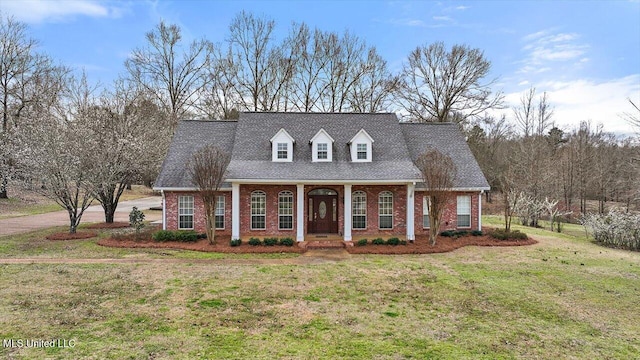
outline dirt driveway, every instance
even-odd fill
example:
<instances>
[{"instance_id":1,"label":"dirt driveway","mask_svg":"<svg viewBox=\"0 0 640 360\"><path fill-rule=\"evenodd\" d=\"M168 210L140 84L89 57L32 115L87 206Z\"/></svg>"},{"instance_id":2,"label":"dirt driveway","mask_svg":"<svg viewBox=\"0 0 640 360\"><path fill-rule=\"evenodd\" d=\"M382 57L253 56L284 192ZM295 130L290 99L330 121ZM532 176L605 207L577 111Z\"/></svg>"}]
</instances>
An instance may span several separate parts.
<instances>
[{"instance_id":1,"label":"dirt driveway","mask_svg":"<svg viewBox=\"0 0 640 360\"><path fill-rule=\"evenodd\" d=\"M0 236L23 233L54 226L68 226L69 222L69 217L67 212L63 210L61 211L4 219L0 219ZM120 202L115 215L115 221L129 221L128 217L132 207L136 206L141 210L146 210L152 207L161 206L161 197L155 196ZM104 213L101 205L92 205L84 212L81 223L100 222L104 222ZM152 221L161 220L162 211L154 211L153 213L147 214L146 219Z\"/></svg>"}]
</instances>

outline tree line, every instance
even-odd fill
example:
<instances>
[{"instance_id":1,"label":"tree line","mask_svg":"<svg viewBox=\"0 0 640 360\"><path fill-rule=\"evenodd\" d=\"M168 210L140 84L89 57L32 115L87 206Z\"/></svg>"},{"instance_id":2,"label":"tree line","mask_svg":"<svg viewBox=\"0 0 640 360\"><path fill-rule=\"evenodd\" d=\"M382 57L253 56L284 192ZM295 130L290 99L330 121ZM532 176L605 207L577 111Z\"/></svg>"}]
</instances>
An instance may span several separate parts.
<instances>
[{"instance_id":1,"label":"tree line","mask_svg":"<svg viewBox=\"0 0 640 360\"><path fill-rule=\"evenodd\" d=\"M25 24L0 14L0 109L3 121L0 136L0 197L7 197L8 179L21 179L53 198L69 211L73 231L85 207L94 198L102 204L107 222L111 220L124 186L136 182L151 184L158 171L176 125L180 119L235 119L241 111L361 112L395 111L407 121L457 122L467 134L471 146L493 188L499 190L516 189L511 184L526 184L535 197L550 196L570 202L600 196L604 201L631 196L619 177L594 183L596 177L583 175L595 171L611 174L579 159L594 160L593 153L599 154L607 166L613 166L608 156L638 149L630 144L620 144L601 131L587 124L585 129L565 133L553 127L552 110L546 97L534 104L535 90L514 114L523 131L520 136L506 119L495 120L485 115L487 110L503 107L503 93L493 90L495 79L487 79L491 65L481 50L462 45L447 47L441 42L419 45L410 53L399 71L393 72L376 49L348 30L341 33L312 29L306 23L292 23L283 39L276 39L274 20L242 11L230 23L224 42L215 44L205 38L186 43L178 26L161 22L146 34L143 45L135 49L124 63L122 75L109 86L93 86L85 75L37 51L38 42L30 37ZM613 194L610 186L613 181L618 185ZM536 179L519 179L532 173Z\"/></svg>"}]
</instances>

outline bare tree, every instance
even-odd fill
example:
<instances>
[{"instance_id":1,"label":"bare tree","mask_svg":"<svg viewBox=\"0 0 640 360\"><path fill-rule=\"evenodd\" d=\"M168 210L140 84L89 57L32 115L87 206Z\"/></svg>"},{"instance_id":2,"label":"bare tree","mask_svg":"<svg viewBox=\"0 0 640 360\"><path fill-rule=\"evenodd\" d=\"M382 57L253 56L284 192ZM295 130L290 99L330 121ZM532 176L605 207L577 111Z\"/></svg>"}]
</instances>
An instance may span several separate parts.
<instances>
[{"instance_id":1,"label":"bare tree","mask_svg":"<svg viewBox=\"0 0 640 360\"><path fill-rule=\"evenodd\" d=\"M465 45L455 45L448 51L441 41L427 46L419 46L409 54L408 61L404 66L402 72L403 83L398 95L401 107L415 120L429 122L448 122L452 120L452 114L457 114L459 122L464 122L469 118L478 116L486 110L500 105L503 97L501 93L492 94L491 88L495 83L495 79L482 84L483 79L488 75L490 68L490 62L484 58L483 52L478 49L472 49Z\"/></svg>"},{"instance_id":2,"label":"bare tree","mask_svg":"<svg viewBox=\"0 0 640 360\"><path fill-rule=\"evenodd\" d=\"M218 191L223 181L225 172L230 160L230 155L215 145L208 145L198 150L193 156L189 165L189 171L192 181L197 187L204 204L206 217L206 231L208 239L211 244L215 243L215 213Z\"/></svg>"},{"instance_id":3,"label":"bare tree","mask_svg":"<svg viewBox=\"0 0 640 360\"><path fill-rule=\"evenodd\" d=\"M628 102L629 102L633 109L631 112L627 112L623 113L622 117L635 128L635 130L639 135L640 133L640 107L629 98L628 97Z\"/></svg>"},{"instance_id":4,"label":"bare tree","mask_svg":"<svg viewBox=\"0 0 640 360\"><path fill-rule=\"evenodd\" d=\"M400 77L392 74L388 69L386 61L376 52L375 48L370 48L367 57L366 62L361 65L360 71L363 74L359 76L352 89L349 99L350 107L353 111L373 113L383 111L387 109L393 93L398 89L400 82Z\"/></svg>"},{"instance_id":5,"label":"bare tree","mask_svg":"<svg viewBox=\"0 0 640 360\"><path fill-rule=\"evenodd\" d=\"M457 170L451 158L443 154L436 150L431 150L419 156L416 160L416 165L421 172L426 187L425 196L429 196L430 241L432 245L436 245L436 240L440 227L443 215L447 205L455 196L452 191L454 182L457 175Z\"/></svg>"},{"instance_id":6,"label":"bare tree","mask_svg":"<svg viewBox=\"0 0 640 360\"><path fill-rule=\"evenodd\" d=\"M196 96L207 84L210 79L206 74L210 64L213 51L213 44L205 39L193 41L185 51L181 51L182 45L181 29L177 26L160 22L155 29L146 34L147 47L135 49L125 63L126 68L132 81L141 86L156 97L169 114L174 128L180 118L188 112L194 101Z\"/></svg>"}]
</instances>

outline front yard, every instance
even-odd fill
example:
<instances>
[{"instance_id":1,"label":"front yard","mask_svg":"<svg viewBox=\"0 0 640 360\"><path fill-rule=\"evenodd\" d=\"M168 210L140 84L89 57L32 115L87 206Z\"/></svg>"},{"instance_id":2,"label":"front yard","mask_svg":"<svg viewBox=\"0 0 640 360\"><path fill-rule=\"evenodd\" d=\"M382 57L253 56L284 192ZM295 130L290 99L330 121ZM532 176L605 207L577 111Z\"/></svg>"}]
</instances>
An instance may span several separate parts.
<instances>
[{"instance_id":1,"label":"front yard","mask_svg":"<svg viewBox=\"0 0 640 360\"><path fill-rule=\"evenodd\" d=\"M22 236L0 238L0 339L52 339L73 340L73 347L28 348L2 347L0 356L12 358L252 358L457 358L632 358L640 352L640 253L598 247L582 237L526 229L540 244L520 247L466 247L450 253L426 255L352 255L344 261L320 261L293 265L300 254L217 254L159 249L118 249L96 246L97 239L64 241L42 240L52 230ZM147 261L111 264L8 264L1 259L18 258L172 259L169 263ZM499 221L488 217L484 224Z\"/></svg>"}]
</instances>

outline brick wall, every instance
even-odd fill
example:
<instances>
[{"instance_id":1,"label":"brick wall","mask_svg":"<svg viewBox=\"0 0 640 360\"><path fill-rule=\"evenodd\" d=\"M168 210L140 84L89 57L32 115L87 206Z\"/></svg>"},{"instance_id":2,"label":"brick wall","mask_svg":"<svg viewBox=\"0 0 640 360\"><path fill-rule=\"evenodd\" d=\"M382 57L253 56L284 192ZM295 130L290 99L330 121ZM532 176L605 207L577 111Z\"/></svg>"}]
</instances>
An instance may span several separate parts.
<instances>
[{"instance_id":1,"label":"brick wall","mask_svg":"<svg viewBox=\"0 0 640 360\"><path fill-rule=\"evenodd\" d=\"M448 230L457 228L457 196L462 195L466 195L471 196L471 226L470 230L474 230L478 229L478 192L457 192L448 205L444 212L440 231ZM423 202L424 192L420 191L415 191L415 235L428 235L429 229L423 228Z\"/></svg>"},{"instance_id":2,"label":"brick wall","mask_svg":"<svg viewBox=\"0 0 640 360\"><path fill-rule=\"evenodd\" d=\"M240 185L240 234L243 238L247 236L264 237L268 236L289 237L296 238L296 213L297 209L296 198L296 185ZM266 193L266 228L262 230L251 229L251 193L257 189ZM291 230L282 230L278 229L279 222L278 215L278 194L282 191L289 191L293 193L293 226Z\"/></svg>"},{"instance_id":3,"label":"brick wall","mask_svg":"<svg viewBox=\"0 0 640 360\"><path fill-rule=\"evenodd\" d=\"M167 230L178 230L178 196L194 196L194 230L200 233L206 232L206 219L204 209L204 205L202 199L197 192L172 192L165 191L166 221L167 222L166 227ZM224 229L217 229L215 234L227 235L231 235L231 191L224 191L219 194L225 196L225 223Z\"/></svg>"},{"instance_id":4,"label":"brick wall","mask_svg":"<svg viewBox=\"0 0 640 360\"><path fill-rule=\"evenodd\" d=\"M353 200L353 193L357 191L363 191L366 193L367 205L367 224L366 229L352 229L352 236L373 235L379 234L382 235L406 235L406 185L391 185L387 186L381 185L352 186L352 202ZM391 191L393 195L393 229L379 229L379 202L378 195L384 191Z\"/></svg>"}]
</instances>

